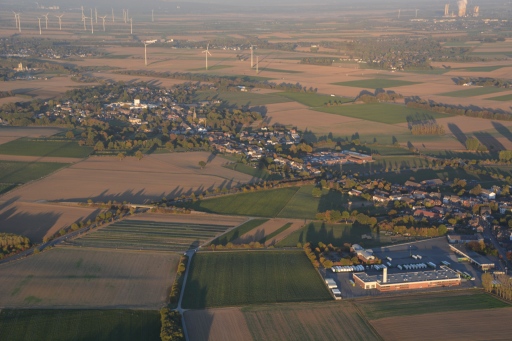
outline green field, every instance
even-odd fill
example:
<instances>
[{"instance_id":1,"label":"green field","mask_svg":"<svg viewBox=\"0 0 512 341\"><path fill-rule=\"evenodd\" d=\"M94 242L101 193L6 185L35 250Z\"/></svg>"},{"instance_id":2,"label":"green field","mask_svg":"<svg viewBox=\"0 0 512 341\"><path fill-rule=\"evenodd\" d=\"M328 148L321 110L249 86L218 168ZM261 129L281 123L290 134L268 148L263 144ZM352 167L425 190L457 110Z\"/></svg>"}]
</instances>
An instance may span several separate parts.
<instances>
[{"instance_id":1,"label":"green field","mask_svg":"<svg viewBox=\"0 0 512 341\"><path fill-rule=\"evenodd\" d=\"M296 102L300 103L309 107L321 107L330 101L344 102L344 103L353 101L353 99L349 98L311 93L282 92L283 93L276 93L276 95L283 97Z\"/></svg>"},{"instance_id":2,"label":"green field","mask_svg":"<svg viewBox=\"0 0 512 341\"><path fill-rule=\"evenodd\" d=\"M43 341L57 341L78 340L82 341L113 340L125 341L146 340L160 340L160 315L158 311L131 310L63 310L52 309L48 310L21 310L3 309L0 313L0 341L30 341L34 340Z\"/></svg>"},{"instance_id":3,"label":"green field","mask_svg":"<svg viewBox=\"0 0 512 341\"><path fill-rule=\"evenodd\" d=\"M223 235L218 237L210 243L212 244L219 245L225 245L230 242L232 242L246 233L250 231L268 221L268 219L254 219L248 221L241 225L235 228Z\"/></svg>"},{"instance_id":4,"label":"green field","mask_svg":"<svg viewBox=\"0 0 512 341\"><path fill-rule=\"evenodd\" d=\"M259 178L263 180L278 180L283 179L281 175L275 173L271 174L265 169L257 168L247 165L241 163L235 162L236 163L231 163L224 165L224 167L233 170Z\"/></svg>"},{"instance_id":5,"label":"green field","mask_svg":"<svg viewBox=\"0 0 512 341\"><path fill-rule=\"evenodd\" d=\"M58 170L63 167L67 166L67 164L63 163L35 162L2 161L0 161L0 183L5 184L11 184L24 183L38 179Z\"/></svg>"},{"instance_id":6,"label":"green field","mask_svg":"<svg viewBox=\"0 0 512 341\"><path fill-rule=\"evenodd\" d=\"M378 78L374 79L368 79L333 83L335 85L354 87L372 89L388 88L397 87L408 85L420 84L421 83L401 80L395 79L387 79Z\"/></svg>"},{"instance_id":7,"label":"green field","mask_svg":"<svg viewBox=\"0 0 512 341\"><path fill-rule=\"evenodd\" d=\"M97 230L73 241L73 243L79 246L108 248L175 251L187 251L188 249L195 248L207 241L219 235L227 230L227 226L162 222L134 220L123 220Z\"/></svg>"},{"instance_id":8,"label":"green field","mask_svg":"<svg viewBox=\"0 0 512 341\"><path fill-rule=\"evenodd\" d=\"M427 74L440 75L448 72L452 70L449 68L433 68L432 69L428 69L422 70L418 69L418 70L406 70L403 72L418 74Z\"/></svg>"},{"instance_id":9,"label":"green field","mask_svg":"<svg viewBox=\"0 0 512 341\"><path fill-rule=\"evenodd\" d=\"M185 205L197 211L203 211L213 213L231 215L243 215L263 217L276 217L299 189L299 187L291 187L272 190L254 192L231 195L199 201Z\"/></svg>"},{"instance_id":10,"label":"green field","mask_svg":"<svg viewBox=\"0 0 512 341\"><path fill-rule=\"evenodd\" d=\"M262 94L255 92L242 92L238 91L234 92L201 91L196 93L194 99L199 101L203 100L212 99L220 100L230 105L234 105L238 107L247 106L261 106L271 104L289 102L287 99L277 95L278 94Z\"/></svg>"},{"instance_id":11,"label":"green field","mask_svg":"<svg viewBox=\"0 0 512 341\"><path fill-rule=\"evenodd\" d=\"M505 91L506 89L494 87L468 87L467 89L450 92L438 94L438 95L443 96L461 98L477 96L495 93Z\"/></svg>"},{"instance_id":12,"label":"green field","mask_svg":"<svg viewBox=\"0 0 512 341\"><path fill-rule=\"evenodd\" d=\"M369 320L373 320L387 317L416 315L443 312L452 311L477 310L510 307L510 305L506 303L480 291L457 293L416 295L412 297L386 298L368 301L361 300L356 303Z\"/></svg>"},{"instance_id":13,"label":"green field","mask_svg":"<svg viewBox=\"0 0 512 341\"><path fill-rule=\"evenodd\" d=\"M184 293L183 305L184 309L201 309L207 307L246 305L264 303L312 301L323 301L332 299L329 292L303 251L286 252L262 251L246 251L244 252L221 252L197 253L193 258Z\"/></svg>"},{"instance_id":14,"label":"green field","mask_svg":"<svg viewBox=\"0 0 512 341\"><path fill-rule=\"evenodd\" d=\"M314 219L317 212L324 212L327 210L343 210L348 201L348 196L344 196L339 192L335 191L331 191L324 189L320 198L314 198L312 195L313 185L302 186L289 201L279 214L278 217L287 218Z\"/></svg>"},{"instance_id":15,"label":"green field","mask_svg":"<svg viewBox=\"0 0 512 341\"><path fill-rule=\"evenodd\" d=\"M503 101L512 101L512 94L507 94L509 95L498 96L496 97L486 98L486 100Z\"/></svg>"},{"instance_id":16,"label":"green field","mask_svg":"<svg viewBox=\"0 0 512 341\"><path fill-rule=\"evenodd\" d=\"M331 224L320 222L311 222L299 230L295 231L276 245L279 247L294 247L299 243L305 244L304 243L309 242L316 246L320 242L327 244L331 243L335 246L341 246L345 243L350 243L361 242L361 234L371 234L370 228L366 226L362 227L354 227L350 224Z\"/></svg>"},{"instance_id":17,"label":"green field","mask_svg":"<svg viewBox=\"0 0 512 341\"><path fill-rule=\"evenodd\" d=\"M433 119L448 117L453 115L436 113L418 109L409 108L403 105L388 104L382 103L377 104L360 104L340 106L336 106L317 108L315 110L328 113L350 117L387 124L398 124L407 122L408 117L414 117L418 115L424 115Z\"/></svg>"},{"instance_id":18,"label":"green field","mask_svg":"<svg viewBox=\"0 0 512 341\"><path fill-rule=\"evenodd\" d=\"M63 141L53 141L22 138L17 140L11 141L0 145L0 154L10 155L33 156L56 157L86 158L93 150L93 148L79 146L77 142Z\"/></svg>"}]
</instances>

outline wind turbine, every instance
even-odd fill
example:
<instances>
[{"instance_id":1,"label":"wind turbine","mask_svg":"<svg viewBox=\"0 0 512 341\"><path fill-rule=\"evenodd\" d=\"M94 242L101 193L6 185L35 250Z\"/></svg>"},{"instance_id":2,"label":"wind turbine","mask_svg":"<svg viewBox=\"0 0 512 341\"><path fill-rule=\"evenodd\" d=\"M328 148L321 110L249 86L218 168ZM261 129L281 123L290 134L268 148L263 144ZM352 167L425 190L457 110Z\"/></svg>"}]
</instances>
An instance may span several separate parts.
<instances>
[{"instance_id":1,"label":"wind turbine","mask_svg":"<svg viewBox=\"0 0 512 341\"><path fill-rule=\"evenodd\" d=\"M416 12L415 16L417 19L418 13L418 9L416 9L415 12Z\"/></svg>"},{"instance_id":2,"label":"wind turbine","mask_svg":"<svg viewBox=\"0 0 512 341\"><path fill-rule=\"evenodd\" d=\"M259 74L259 56L257 56L256 69L256 73Z\"/></svg>"},{"instance_id":3,"label":"wind turbine","mask_svg":"<svg viewBox=\"0 0 512 341\"><path fill-rule=\"evenodd\" d=\"M95 9L95 20L97 24L98 22L98 17L97 8L95 7L94 11Z\"/></svg>"},{"instance_id":4,"label":"wind turbine","mask_svg":"<svg viewBox=\"0 0 512 341\"><path fill-rule=\"evenodd\" d=\"M107 16L103 16L102 18L100 15L100 17L103 21L103 30L105 33L105 20Z\"/></svg>"},{"instance_id":5,"label":"wind turbine","mask_svg":"<svg viewBox=\"0 0 512 341\"><path fill-rule=\"evenodd\" d=\"M130 18L130 34L133 34L133 20L132 19L134 18Z\"/></svg>"},{"instance_id":6,"label":"wind turbine","mask_svg":"<svg viewBox=\"0 0 512 341\"><path fill-rule=\"evenodd\" d=\"M21 33L21 24L20 13L17 13L18 23L19 32Z\"/></svg>"},{"instance_id":7,"label":"wind turbine","mask_svg":"<svg viewBox=\"0 0 512 341\"><path fill-rule=\"evenodd\" d=\"M45 17L46 21L46 29L48 29L48 17L49 13L45 14L47 15L43 15L41 16Z\"/></svg>"},{"instance_id":8,"label":"wind turbine","mask_svg":"<svg viewBox=\"0 0 512 341\"><path fill-rule=\"evenodd\" d=\"M251 53L251 66L249 67L253 68L254 67L253 58L253 50L255 49L252 49L258 45L252 45L252 43L250 47Z\"/></svg>"},{"instance_id":9,"label":"wind turbine","mask_svg":"<svg viewBox=\"0 0 512 341\"><path fill-rule=\"evenodd\" d=\"M206 70L208 70L208 55L212 56L211 55L209 51L209 44L207 44L207 49L201 52L204 53L205 53L206 61Z\"/></svg>"},{"instance_id":10,"label":"wind turbine","mask_svg":"<svg viewBox=\"0 0 512 341\"><path fill-rule=\"evenodd\" d=\"M94 34L93 22L93 18L92 7L90 10L91 15L90 19L91 29L91 34Z\"/></svg>"},{"instance_id":11,"label":"wind turbine","mask_svg":"<svg viewBox=\"0 0 512 341\"><path fill-rule=\"evenodd\" d=\"M84 18L84 10L83 6L81 6L82 18Z\"/></svg>"},{"instance_id":12,"label":"wind turbine","mask_svg":"<svg viewBox=\"0 0 512 341\"><path fill-rule=\"evenodd\" d=\"M152 42L143 41L143 42L145 49L145 66L147 66L147 45L152 44Z\"/></svg>"},{"instance_id":13,"label":"wind turbine","mask_svg":"<svg viewBox=\"0 0 512 341\"><path fill-rule=\"evenodd\" d=\"M84 24L84 31L86 31L87 30L86 25L86 19L88 19L88 17L84 16L83 15L82 20Z\"/></svg>"},{"instance_id":14,"label":"wind turbine","mask_svg":"<svg viewBox=\"0 0 512 341\"><path fill-rule=\"evenodd\" d=\"M399 9L398 12L398 19L400 19L401 9Z\"/></svg>"},{"instance_id":15,"label":"wind turbine","mask_svg":"<svg viewBox=\"0 0 512 341\"><path fill-rule=\"evenodd\" d=\"M113 24L115 21L114 11L112 7L112 20Z\"/></svg>"},{"instance_id":16,"label":"wind turbine","mask_svg":"<svg viewBox=\"0 0 512 341\"><path fill-rule=\"evenodd\" d=\"M125 25L127 22L127 10L125 9L123 9L123 18Z\"/></svg>"},{"instance_id":17,"label":"wind turbine","mask_svg":"<svg viewBox=\"0 0 512 341\"><path fill-rule=\"evenodd\" d=\"M56 15L55 18L56 16L59 20L59 30L63 29L61 27L61 20L64 14L59 15L61 16Z\"/></svg>"},{"instance_id":18,"label":"wind turbine","mask_svg":"<svg viewBox=\"0 0 512 341\"><path fill-rule=\"evenodd\" d=\"M13 11L14 16L15 18L16 28L17 30L19 26L18 21L18 15L17 13Z\"/></svg>"},{"instance_id":19,"label":"wind turbine","mask_svg":"<svg viewBox=\"0 0 512 341\"><path fill-rule=\"evenodd\" d=\"M41 17L38 17L39 29L40 35L42 35L41 26Z\"/></svg>"}]
</instances>

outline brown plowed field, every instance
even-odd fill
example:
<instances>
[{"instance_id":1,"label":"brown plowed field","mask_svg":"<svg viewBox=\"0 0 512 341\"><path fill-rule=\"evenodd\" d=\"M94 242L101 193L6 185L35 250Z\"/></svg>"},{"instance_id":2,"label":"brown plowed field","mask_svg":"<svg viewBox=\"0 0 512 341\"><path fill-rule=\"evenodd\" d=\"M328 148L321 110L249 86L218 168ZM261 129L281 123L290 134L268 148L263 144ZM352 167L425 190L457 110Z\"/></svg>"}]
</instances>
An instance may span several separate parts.
<instances>
[{"instance_id":1,"label":"brown plowed field","mask_svg":"<svg viewBox=\"0 0 512 341\"><path fill-rule=\"evenodd\" d=\"M308 340L381 340L378 336L352 303L346 302L331 302L329 303L300 303L285 305L256 306L243 309L249 329L256 340L278 341L291 340L289 341Z\"/></svg>"},{"instance_id":2,"label":"brown plowed field","mask_svg":"<svg viewBox=\"0 0 512 341\"><path fill-rule=\"evenodd\" d=\"M162 154L147 156L140 160L131 156L121 161L115 157L92 157L53 174L42 180L9 192L3 197L4 201L13 198L24 201L37 201L41 200L58 201L85 201L89 199L96 201L103 201L114 200L120 202L144 203L165 198L169 199L194 192L198 194L207 189L213 189L220 186L229 188L232 186L257 180L251 176L224 168L224 159L210 157L210 153L204 152L193 152L189 153L180 153ZM202 170L198 165L198 161L206 161L211 159L207 166Z\"/></svg>"},{"instance_id":3,"label":"brown plowed field","mask_svg":"<svg viewBox=\"0 0 512 341\"><path fill-rule=\"evenodd\" d=\"M159 309L166 303L168 288L172 285L180 256L172 253L159 253L81 248L73 247L59 247L19 261L0 266L0 308L57 308L61 307L72 308L116 308Z\"/></svg>"},{"instance_id":4,"label":"brown plowed field","mask_svg":"<svg viewBox=\"0 0 512 341\"><path fill-rule=\"evenodd\" d=\"M10 139L12 140L23 137L30 137L34 138L39 137L46 137L54 135L64 130L59 128L41 127L0 127L0 137L0 141L4 141L2 139ZM1 143L8 142L6 141Z\"/></svg>"},{"instance_id":5,"label":"brown plowed field","mask_svg":"<svg viewBox=\"0 0 512 341\"><path fill-rule=\"evenodd\" d=\"M26 236L33 242L41 242L45 236L50 236L58 232L61 228L65 228L78 221L93 219L102 211L99 209L84 207L61 206L53 204L31 202L33 203L16 201L16 197L14 200L6 201L0 201L0 232L5 233L12 233Z\"/></svg>"},{"instance_id":6,"label":"brown plowed field","mask_svg":"<svg viewBox=\"0 0 512 341\"><path fill-rule=\"evenodd\" d=\"M410 316L404 316L388 318L384 318L370 322L385 340L395 341L442 340L511 340L511 330L509 320L512 319L512 308L503 308L501 309L496 309L439 313Z\"/></svg>"},{"instance_id":7,"label":"brown plowed field","mask_svg":"<svg viewBox=\"0 0 512 341\"><path fill-rule=\"evenodd\" d=\"M218 308L220 309L203 310L187 311L184 315L189 338L190 341L230 341L253 340L245 320L244 315L241 311L241 308Z\"/></svg>"},{"instance_id":8,"label":"brown plowed field","mask_svg":"<svg viewBox=\"0 0 512 341\"><path fill-rule=\"evenodd\" d=\"M300 229L307 223L309 223L309 221L308 220L305 224L304 220L294 220L292 221L288 220L288 222L292 222L292 224L289 228L270 239L265 242L265 246L273 245L284 239L292 233Z\"/></svg>"},{"instance_id":9,"label":"brown plowed field","mask_svg":"<svg viewBox=\"0 0 512 341\"><path fill-rule=\"evenodd\" d=\"M293 221L289 219L273 218L254 229L241 236L232 242L235 244L243 244L252 242L256 242L260 240L264 237L274 232L286 224Z\"/></svg>"}]
</instances>

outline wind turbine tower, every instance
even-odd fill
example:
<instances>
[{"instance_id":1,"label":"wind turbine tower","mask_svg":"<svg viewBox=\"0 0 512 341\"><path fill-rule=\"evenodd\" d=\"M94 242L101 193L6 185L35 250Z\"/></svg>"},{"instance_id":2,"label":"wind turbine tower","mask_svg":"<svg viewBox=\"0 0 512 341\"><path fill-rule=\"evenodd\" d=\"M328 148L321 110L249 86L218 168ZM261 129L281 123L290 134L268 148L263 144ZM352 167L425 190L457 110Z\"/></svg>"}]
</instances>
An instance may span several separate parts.
<instances>
[{"instance_id":1,"label":"wind turbine tower","mask_svg":"<svg viewBox=\"0 0 512 341\"><path fill-rule=\"evenodd\" d=\"M398 12L398 19L400 19L401 9L399 9Z\"/></svg>"},{"instance_id":2,"label":"wind turbine tower","mask_svg":"<svg viewBox=\"0 0 512 341\"><path fill-rule=\"evenodd\" d=\"M212 56L211 55L209 51L209 43L206 50L202 51L202 53L205 53L205 61L206 59L205 69L208 70L208 55Z\"/></svg>"},{"instance_id":3,"label":"wind turbine tower","mask_svg":"<svg viewBox=\"0 0 512 341\"><path fill-rule=\"evenodd\" d=\"M154 11L152 8L152 22L154 22Z\"/></svg>"},{"instance_id":4,"label":"wind turbine tower","mask_svg":"<svg viewBox=\"0 0 512 341\"><path fill-rule=\"evenodd\" d=\"M250 68L253 68L254 66L253 59L253 55L254 47L257 47L257 45L252 45L252 43L250 47L251 53L251 64Z\"/></svg>"},{"instance_id":5,"label":"wind turbine tower","mask_svg":"<svg viewBox=\"0 0 512 341\"><path fill-rule=\"evenodd\" d=\"M114 24L115 21L114 10L112 7L112 21Z\"/></svg>"},{"instance_id":6,"label":"wind turbine tower","mask_svg":"<svg viewBox=\"0 0 512 341\"><path fill-rule=\"evenodd\" d=\"M48 29L48 17L49 13L48 13L45 15L42 16L45 17L46 23L46 29Z\"/></svg>"},{"instance_id":7,"label":"wind turbine tower","mask_svg":"<svg viewBox=\"0 0 512 341\"><path fill-rule=\"evenodd\" d=\"M133 20L132 19L134 18L130 18L130 34L134 35L133 34Z\"/></svg>"},{"instance_id":8,"label":"wind turbine tower","mask_svg":"<svg viewBox=\"0 0 512 341\"><path fill-rule=\"evenodd\" d=\"M259 56L257 56L256 67L256 74L259 74Z\"/></svg>"},{"instance_id":9,"label":"wind turbine tower","mask_svg":"<svg viewBox=\"0 0 512 341\"><path fill-rule=\"evenodd\" d=\"M83 6L81 6L82 18L84 18L84 10Z\"/></svg>"},{"instance_id":10,"label":"wind turbine tower","mask_svg":"<svg viewBox=\"0 0 512 341\"><path fill-rule=\"evenodd\" d=\"M154 42L143 41L143 42L145 49L145 66L147 66L147 45L151 44Z\"/></svg>"},{"instance_id":11,"label":"wind turbine tower","mask_svg":"<svg viewBox=\"0 0 512 341\"><path fill-rule=\"evenodd\" d=\"M98 17L97 8L93 9L95 10L95 20L97 24L98 22Z\"/></svg>"},{"instance_id":12,"label":"wind turbine tower","mask_svg":"<svg viewBox=\"0 0 512 341\"><path fill-rule=\"evenodd\" d=\"M102 18L100 15L100 17L103 21L103 30L105 33L105 20L107 16L103 16Z\"/></svg>"},{"instance_id":13,"label":"wind turbine tower","mask_svg":"<svg viewBox=\"0 0 512 341\"><path fill-rule=\"evenodd\" d=\"M13 11L13 12L15 19L16 28L17 30L19 26L18 21L18 15L17 13Z\"/></svg>"},{"instance_id":14,"label":"wind turbine tower","mask_svg":"<svg viewBox=\"0 0 512 341\"><path fill-rule=\"evenodd\" d=\"M59 30L62 30L61 24L61 20L63 16L63 14L59 16L55 16L59 19Z\"/></svg>"},{"instance_id":15,"label":"wind turbine tower","mask_svg":"<svg viewBox=\"0 0 512 341\"><path fill-rule=\"evenodd\" d=\"M38 17L39 29L40 35L42 35L41 26L41 17Z\"/></svg>"}]
</instances>

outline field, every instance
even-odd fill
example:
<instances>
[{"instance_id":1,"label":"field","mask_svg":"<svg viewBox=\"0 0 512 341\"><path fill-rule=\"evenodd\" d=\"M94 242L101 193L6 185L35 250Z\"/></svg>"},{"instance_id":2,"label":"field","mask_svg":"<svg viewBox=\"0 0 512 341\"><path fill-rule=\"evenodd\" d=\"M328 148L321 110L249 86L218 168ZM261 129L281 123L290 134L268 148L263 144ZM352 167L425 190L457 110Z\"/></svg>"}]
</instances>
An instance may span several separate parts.
<instances>
[{"instance_id":1,"label":"field","mask_svg":"<svg viewBox=\"0 0 512 341\"><path fill-rule=\"evenodd\" d=\"M294 247L299 243L311 242L314 246L321 242L328 244L332 243L335 246L341 246L345 243L356 243L361 242L361 234L371 234L371 231L369 227L360 227L354 228L349 224L331 224L319 222L311 222L303 227L303 228L293 232L289 236L277 243L277 247Z\"/></svg>"},{"instance_id":2,"label":"field","mask_svg":"<svg viewBox=\"0 0 512 341\"><path fill-rule=\"evenodd\" d=\"M349 102L353 99L336 96L334 97L329 95L325 95L312 93L301 93L287 92L277 93L280 96L286 98L304 105L308 107L319 107L323 106L330 101L334 101L335 100L345 102Z\"/></svg>"},{"instance_id":3,"label":"field","mask_svg":"<svg viewBox=\"0 0 512 341\"><path fill-rule=\"evenodd\" d=\"M242 235L232 242L238 244L256 242L267 245L273 245L285 235L294 230L298 229L304 225L303 220L297 220L277 218L273 218L267 220L262 224Z\"/></svg>"},{"instance_id":4,"label":"field","mask_svg":"<svg viewBox=\"0 0 512 341\"><path fill-rule=\"evenodd\" d=\"M190 207L196 210L219 214L257 216L262 217L276 217L299 189L298 187L291 187L272 190L254 192L231 195L200 201L190 204Z\"/></svg>"},{"instance_id":5,"label":"field","mask_svg":"<svg viewBox=\"0 0 512 341\"><path fill-rule=\"evenodd\" d=\"M8 309L0 311L0 339L4 341L28 341L32 340L51 341L80 340L84 341L107 340L123 340L127 341L144 340L158 340L160 332L160 314L156 311L134 310L37 310L33 309L27 310L14 310Z\"/></svg>"},{"instance_id":6,"label":"field","mask_svg":"<svg viewBox=\"0 0 512 341\"><path fill-rule=\"evenodd\" d=\"M44 127L40 128L32 127L8 127L0 126L0 144L1 144L24 137L37 138L44 137L48 137L57 134L63 130L59 128L54 128ZM2 100L6 100L10 98L5 98Z\"/></svg>"},{"instance_id":7,"label":"field","mask_svg":"<svg viewBox=\"0 0 512 341\"><path fill-rule=\"evenodd\" d=\"M190 310L185 312L184 316L190 341L228 341L251 340L252 337L241 309L236 307L220 308L204 310Z\"/></svg>"},{"instance_id":8,"label":"field","mask_svg":"<svg viewBox=\"0 0 512 341\"><path fill-rule=\"evenodd\" d=\"M62 168L67 165L62 163L38 162L30 162L8 161L0 160L0 183L15 184L24 183L41 178Z\"/></svg>"},{"instance_id":9,"label":"field","mask_svg":"<svg viewBox=\"0 0 512 341\"><path fill-rule=\"evenodd\" d=\"M328 303L306 303L287 305L258 306L242 308L248 326L254 340L273 340L277 341L284 340L336 340L341 338L345 340L380 340L380 338L352 303L346 302L330 302Z\"/></svg>"},{"instance_id":10,"label":"field","mask_svg":"<svg viewBox=\"0 0 512 341\"><path fill-rule=\"evenodd\" d=\"M449 117L451 115L430 112L422 110L409 108L403 105L384 104L378 103L380 104L363 104L317 108L316 110L327 113L371 121L388 124L395 124L407 122L408 118L413 118L419 115L425 115L433 119Z\"/></svg>"},{"instance_id":11,"label":"field","mask_svg":"<svg viewBox=\"0 0 512 341\"><path fill-rule=\"evenodd\" d=\"M194 256L189 272L183 299L183 307L187 309L201 309L207 307L231 306L264 303L312 301L321 301L330 300L331 297L321 279L303 252L246 251L248 252L229 252L199 253Z\"/></svg>"},{"instance_id":12,"label":"field","mask_svg":"<svg viewBox=\"0 0 512 341\"><path fill-rule=\"evenodd\" d=\"M503 309L493 309L483 310L461 311L456 313L448 312L409 316L403 316L392 318L383 318L372 322L373 326L385 340L393 341L412 340L455 340L459 341L472 340L506 340L510 339L510 327L506 321L512 317L512 308L507 308Z\"/></svg>"},{"instance_id":13,"label":"field","mask_svg":"<svg viewBox=\"0 0 512 341\"><path fill-rule=\"evenodd\" d=\"M505 91L505 89L493 87L474 87L472 88L456 91L438 94L441 96L454 97L459 98L478 96L490 94Z\"/></svg>"},{"instance_id":14,"label":"field","mask_svg":"<svg viewBox=\"0 0 512 341\"><path fill-rule=\"evenodd\" d=\"M8 263L0 266L0 308L114 308L118 307L140 309L158 309L165 304L169 287L173 282L179 258L178 254L93 249L70 247L59 247L12 263Z\"/></svg>"},{"instance_id":15,"label":"field","mask_svg":"<svg viewBox=\"0 0 512 341\"><path fill-rule=\"evenodd\" d=\"M206 100L207 98L220 100L230 105L234 105L238 107L246 106L250 107L261 106L269 104L289 102L286 98L273 93L269 93L261 94L257 92L225 92L207 91L197 92L195 98L198 100Z\"/></svg>"},{"instance_id":16,"label":"field","mask_svg":"<svg viewBox=\"0 0 512 341\"><path fill-rule=\"evenodd\" d=\"M487 98L487 100L500 101L512 101L512 94L506 94L508 95L499 96L495 97Z\"/></svg>"},{"instance_id":17,"label":"field","mask_svg":"<svg viewBox=\"0 0 512 341\"><path fill-rule=\"evenodd\" d=\"M85 147L79 146L77 142L37 140L25 138L22 138L17 140L11 141L0 145L0 154L13 155L56 157L62 157L83 158L88 156L93 150L91 147Z\"/></svg>"},{"instance_id":18,"label":"field","mask_svg":"<svg viewBox=\"0 0 512 341\"><path fill-rule=\"evenodd\" d=\"M237 227L231 230L225 234L214 239L210 244L221 245L225 245L228 243L233 242L239 238L240 238L256 228L257 227L267 222L269 219L252 219Z\"/></svg>"},{"instance_id":19,"label":"field","mask_svg":"<svg viewBox=\"0 0 512 341\"><path fill-rule=\"evenodd\" d=\"M362 300L357 302L357 305L369 320L374 320L389 317L396 317L418 315L453 311L478 310L510 307L510 305L480 291L463 291L461 292L452 292L417 295L413 297L387 297L375 299L371 299L367 301Z\"/></svg>"},{"instance_id":20,"label":"field","mask_svg":"<svg viewBox=\"0 0 512 341\"><path fill-rule=\"evenodd\" d=\"M366 80L361 80L333 83L336 85L355 87L361 88L374 89L386 89L408 85L418 84L420 83L394 79L364 79Z\"/></svg>"},{"instance_id":21,"label":"field","mask_svg":"<svg viewBox=\"0 0 512 341\"><path fill-rule=\"evenodd\" d=\"M4 196L5 200L15 198L19 200L28 201L54 200L59 201L77 201L84 202L90 199L94 201L109 201L143 203L160 200L164 197L170 199L195 192L197 195L208 189L212 190L218 187L230 188L232 186L253 181L254 177L221 167L226 160L204 152L156 154L145 156L141 161L131 156L121 161L116 157L92 157L73 165L42 180L10 192ZM202 169L198 166L198 161L208 161L206 168Z\"/></svg>"},{"instance_id":22,"label":"field","mask_svg":"<svg viewBox=\"0 0 512 341\"><path fill-rule=\"evenodd\" d=\"M228 163L223 167L233 170L265 180L278 180L282 179L282 176L278 174L271 174L264 169L257 168L247 165L240 163L234 162L236 163Z\"/></svg>"},{"instance_id":23,"label":"field","mask_svg":"<svg viewBox=\"0 0 512 341\"><path fill-rule=\"evenodd\" d=\"M208 224L199 224L189 223L135 220L123 220L107 226L106 226L73 241L74 245L87 247L141 250L154 250L184 252L190 249L196 248L207 241L224 232L229 228L228 226Z\"/></svg>"}]
</instances>

